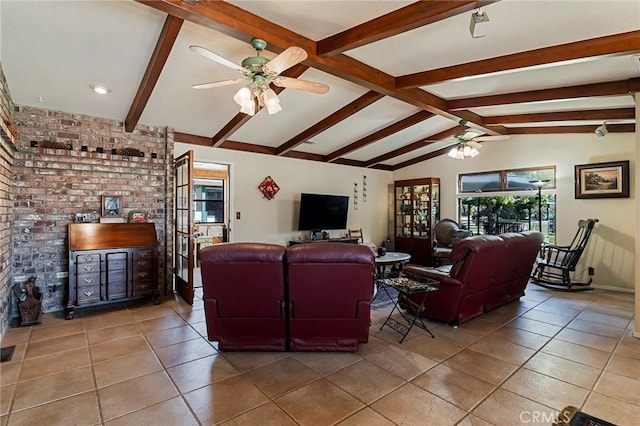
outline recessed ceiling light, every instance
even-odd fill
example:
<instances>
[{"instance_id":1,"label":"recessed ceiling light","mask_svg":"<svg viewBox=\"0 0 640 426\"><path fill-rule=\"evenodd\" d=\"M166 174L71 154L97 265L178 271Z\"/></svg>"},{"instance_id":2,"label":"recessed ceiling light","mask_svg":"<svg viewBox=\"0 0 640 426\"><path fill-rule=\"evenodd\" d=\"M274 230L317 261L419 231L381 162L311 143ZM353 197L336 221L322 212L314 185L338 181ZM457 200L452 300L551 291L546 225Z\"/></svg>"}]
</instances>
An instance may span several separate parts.
<instances>
[{"instance_id":1,"label":"recessed ceiling light","mask_svg":"<svg viewBox=\"0 0 640 426\"><path fill-rule=\"evenodd\" d=\"M89 87L95 92L102 95L109 93L111 90L111 89L104 85L100 84L93 84Z\"/></svg>"}]
</instances>

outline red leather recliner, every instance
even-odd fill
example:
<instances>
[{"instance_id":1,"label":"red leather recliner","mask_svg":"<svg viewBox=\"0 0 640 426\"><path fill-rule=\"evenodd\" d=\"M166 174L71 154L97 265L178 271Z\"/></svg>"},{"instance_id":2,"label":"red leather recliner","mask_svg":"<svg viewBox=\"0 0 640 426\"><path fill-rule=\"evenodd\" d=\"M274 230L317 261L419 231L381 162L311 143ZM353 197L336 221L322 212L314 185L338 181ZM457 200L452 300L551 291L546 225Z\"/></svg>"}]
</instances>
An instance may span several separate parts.
<instances>
[{"instance_id":1,"label":"red leather recliner","mask_svg":"<svg viewBox=\"0 0 640 426\"><path fill-rule=\"evenodd\" d=\"M330 243L302 244L287 248L286 258L288 281L290 351L356 351L359 342L367 342L370 320L370 304L373 294L375 269L373 252L366 246L328 242Z\"/></svg>"},{"instance_id":2,"label":"red leather recliner","mask_svg":"<svg viewBox=\"0 0 640 426\"><path fill-rule=\"evenodd\" d=\"M262 243L227 243L207 247L199 251L204 295L204 306L209 341L218 341L220 350L259 350L282 351L286 350L286 332L284 260L285 248L279 245Z\"/></svg>"},{"instance_id":3,"label":"red leather recliner","mask_svg":"<svg viewBox=\"0 0 640 426\"><path fill-rule=\"evenodd\" d=\"M449 273L415 265L407 265L404 269L405 274L435 279L440 283L439 290L429 294L422 316L449 323L455 325L471 319L522 296L542 240L542 233L530 231L521 235L505 234L501 236L480 235L465 239L455 246L451 254L452 263ZM421 293L407 296L414 299L422 297Z\"/></svg>"}]
</instances>

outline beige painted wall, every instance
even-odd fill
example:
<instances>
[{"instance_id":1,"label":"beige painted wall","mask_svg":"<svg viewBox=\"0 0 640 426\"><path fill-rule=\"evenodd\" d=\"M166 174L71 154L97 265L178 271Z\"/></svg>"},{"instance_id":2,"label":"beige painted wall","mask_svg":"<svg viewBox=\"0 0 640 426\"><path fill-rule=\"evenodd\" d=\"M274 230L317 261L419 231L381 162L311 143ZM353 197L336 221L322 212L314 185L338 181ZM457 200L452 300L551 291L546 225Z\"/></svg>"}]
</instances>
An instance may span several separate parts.
<instances>
[{"instance_id":1,"label":"beige painted wall","mask_svg":"<svg viewBox=\"0 0 640 426\"><path fill-rule=\"evenodd\" d=\"M387 188L392 182L392 172L315 162L177 143L174 148L176 157L189 150L193 150L197 161L227 163L231 165L232 217L231 241L260 241L286 245L290 239L308 238L308 232L296 231L300 196L301 192L346 195L350 197L348 220L348 228L362 228L367 242L372 242L379 245L387 236L388 201ZM264 199L257 187L266 176L271 176L281 189L273 200ZM354 182L358 182L358 210L354 210L353 199ZM367 177L367 202L363 202L362 193L363 174ZM332 237L344 236L345 231L330 231ZM235 220L235 212L241 212L241 220Z\"/></svg>"},{"instance_id":2,"label":"beige painted wall","mask_svg":"<svg viewBox=\"0 0 640 426\"><path fill-rule=\"evenodd\" d=\"M576 270L584 277L588 266L595 267L594 287L599 287L631 291L635 288L634 280L636 257L635 251L637 198L635 181L636 161L635 135L630 133L620 134L609 133L605 138L599 138L592 134L581 134L529 135L513 136L510 140L484 143L480 155L473 159L461 161L442 156L394 172L394 179L403 179L426 176L440 176L442 186L441 217L457 218L455 190L459 173L463 173L535 166L556 165L557 181L557 240L559 244L569 244L574 234L578 219L593 217L599 219L586 251ZM574 165L618 160L630 160L631 198L578 200L574 198Z\"/></svg>"}]
</instances>

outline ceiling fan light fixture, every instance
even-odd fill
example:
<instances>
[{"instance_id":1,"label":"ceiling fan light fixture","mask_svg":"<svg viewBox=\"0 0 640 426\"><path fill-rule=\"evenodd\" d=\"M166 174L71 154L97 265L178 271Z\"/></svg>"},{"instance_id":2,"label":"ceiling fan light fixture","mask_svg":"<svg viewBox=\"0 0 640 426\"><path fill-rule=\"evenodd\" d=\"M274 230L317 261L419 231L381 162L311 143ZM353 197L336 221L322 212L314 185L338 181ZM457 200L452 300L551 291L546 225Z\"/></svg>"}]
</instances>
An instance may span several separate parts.
<instances>
[{"instance_id":1,"label":"ceiling fan light fixture","mask_svg":"<svg viewBox=\"0 0 640 426\"><path fill-rule=\"evenodd\" d=\"M274 114L282 110L280 105L280 101L277 95L271 88L268 88L262 92L262 100L269 114Z\"/></svg>"},{"instance_id":2,"label":"ceiling fan light fixture","mask_svg":"<svg viewBox=\"0 0 640 426\"><path fill-rule=\"evenodd\" d=\"M233 98L236 103L240 106L242 107L252 100L253 95L252 95L251 91L247 86L240 88L236 93Z\"/></svg>"},{"instance_id":3,"label":"ceiling fan light fixture","mask_svg":"<svg viewBox=\"0 0 640 426\"><path fill-rule=\"evenodd\" d=\"M479 8L478 11L474 12L471 16L470 24L469 28L472 38L478 38L484 37L488 34L489 18L486 12L481 12Z\"/></svg>"}]
</instances>

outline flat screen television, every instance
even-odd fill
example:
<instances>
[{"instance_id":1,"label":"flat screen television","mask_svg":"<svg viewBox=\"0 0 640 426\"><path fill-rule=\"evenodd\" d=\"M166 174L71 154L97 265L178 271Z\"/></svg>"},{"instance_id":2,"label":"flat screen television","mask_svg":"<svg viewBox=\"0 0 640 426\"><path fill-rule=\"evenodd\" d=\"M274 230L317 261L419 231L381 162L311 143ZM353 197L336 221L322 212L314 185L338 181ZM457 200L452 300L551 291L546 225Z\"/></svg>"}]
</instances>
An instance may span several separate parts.
<instances>
[{"instance_id":1,"label":"flat screen television","mask_svg":"<svg viewBox=\"0 0 640 426\"><path fill-rule=\"evenodd\" d=\"M308 230L313 231L346 229L349 199L348 196L302 193L300 202L299 221L298 230Z\"/></svg>"}]
</instances>

